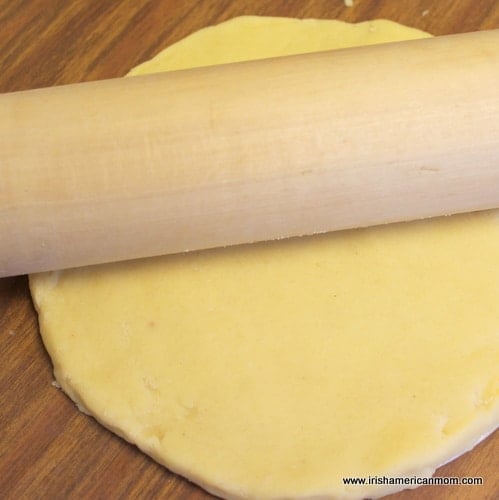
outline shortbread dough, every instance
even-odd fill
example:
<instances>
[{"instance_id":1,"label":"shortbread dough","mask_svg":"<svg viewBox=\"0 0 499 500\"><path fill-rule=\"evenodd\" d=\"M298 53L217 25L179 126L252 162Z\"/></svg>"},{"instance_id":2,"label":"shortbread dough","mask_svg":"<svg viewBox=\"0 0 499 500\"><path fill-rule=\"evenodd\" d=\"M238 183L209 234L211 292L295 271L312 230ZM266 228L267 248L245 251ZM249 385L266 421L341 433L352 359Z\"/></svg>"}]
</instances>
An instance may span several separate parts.
<instances>
[{"instance_id":1,"label":"shortbread dough","mask_svg":"<svg viewBox=\"0 0 499 500\"><path fill-rule=\"evenodd\" d=\"M44 342L53 362L55 377L62 388L82 409L164 465L218 495L233 498L356 498L378 496L407 487L402 485L346 486L341 478L379 476L430 476L436 467L469 449L497 426L499 416L499 212L489 212L171 256L30 276L30 283ZM428 36L424 33L383 20L352 25L335 21L243 17L200 31L169 48L134 70L135 74L278 55Z\"/></svg>"}]
</instances>

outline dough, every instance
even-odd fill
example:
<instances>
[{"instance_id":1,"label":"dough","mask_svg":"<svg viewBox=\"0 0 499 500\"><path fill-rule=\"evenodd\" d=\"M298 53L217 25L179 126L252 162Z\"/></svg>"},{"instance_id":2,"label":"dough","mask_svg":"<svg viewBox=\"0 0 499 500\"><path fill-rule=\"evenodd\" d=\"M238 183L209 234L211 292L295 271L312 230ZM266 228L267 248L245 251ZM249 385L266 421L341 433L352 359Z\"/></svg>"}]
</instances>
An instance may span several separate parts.
<instances>
[{"instance_id":1,"label":"dough","mask_svg":"<svg viewBox=\"0 0 499 500\"><path fill-rule=\"evenodd\" d=\"M85 411L161 463L218 495L235 498L354 498L383 495L409 486L399 485L345 486L342 477L395 476L430 476L436 467L470 448L495 428L499 419L499 212L488 212L223 249L33 275L29 279L44 342L53 362L55 377L65 392ZM276 55L427 36L423 33L384 20L351 25L340 22L243 17L195 33L134 70L133 74Z\"/></svg>"}]
</instances>

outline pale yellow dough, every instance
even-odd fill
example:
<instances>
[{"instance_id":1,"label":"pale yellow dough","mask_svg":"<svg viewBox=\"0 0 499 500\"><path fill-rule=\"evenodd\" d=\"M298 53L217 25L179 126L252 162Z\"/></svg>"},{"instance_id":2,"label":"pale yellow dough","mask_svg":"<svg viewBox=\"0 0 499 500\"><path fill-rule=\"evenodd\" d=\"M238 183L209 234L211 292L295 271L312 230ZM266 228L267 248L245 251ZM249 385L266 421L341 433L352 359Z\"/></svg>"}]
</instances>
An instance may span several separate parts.
<instances>
[{"instance_id":1,"label":"pale yellow dough","mask_svg":"<svg viewBox=\"0 0 499 500\"><path fill-rule=\"evenodd\" d=\"M163 464L217 494L235 498L353 498L382 495L405 486L345 486L341 478L351 476L431 475L436 467L468 449L497 426L499 418L499 213L492 212L334 234L30 276L30 282L44 342L53 361L56 380L80 407ZM429 35L384 20L349 26L341 22L244 17L195 33L134 70L134 74L261 57L425 36Z\"/></svg>"}]
</instances>

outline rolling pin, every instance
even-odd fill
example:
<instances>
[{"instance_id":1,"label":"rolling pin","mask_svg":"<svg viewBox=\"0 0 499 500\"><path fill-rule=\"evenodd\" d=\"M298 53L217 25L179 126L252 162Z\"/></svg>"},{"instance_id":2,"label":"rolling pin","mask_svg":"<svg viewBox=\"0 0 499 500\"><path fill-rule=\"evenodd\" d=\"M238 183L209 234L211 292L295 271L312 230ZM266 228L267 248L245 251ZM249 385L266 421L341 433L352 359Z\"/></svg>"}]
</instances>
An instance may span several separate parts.
<instances>
[{"instance_id":1,"label":"rolling pin","mask_svg":"<svg viewBox=\"0 0 499 500\"><path fill-rule=\"evenodd\" d=\"M352 228L499 207L499 30L193 69L153 75L100 81L0 95L0 276L14 275Z\"/></svg>"}]
</instances>

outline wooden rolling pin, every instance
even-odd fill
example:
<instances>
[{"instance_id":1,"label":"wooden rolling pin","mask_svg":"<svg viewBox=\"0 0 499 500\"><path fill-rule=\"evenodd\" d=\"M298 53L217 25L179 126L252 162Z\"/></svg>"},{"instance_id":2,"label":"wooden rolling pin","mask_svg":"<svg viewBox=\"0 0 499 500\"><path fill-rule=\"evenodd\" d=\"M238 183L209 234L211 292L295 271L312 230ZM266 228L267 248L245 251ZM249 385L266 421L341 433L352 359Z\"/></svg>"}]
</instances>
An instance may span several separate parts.
<instances>
[{"instance_id":1,"label":"wooden rolling pin","mask_svg":"<svg viewBox=\"0 0 499 500\"><path fill-rule=\"evenodd\" d=\"M173 72L149 76L102 81L0 95L0 276L63 268L279 238L499 207L499 30Z\"/></svg>"}]
</instances>

